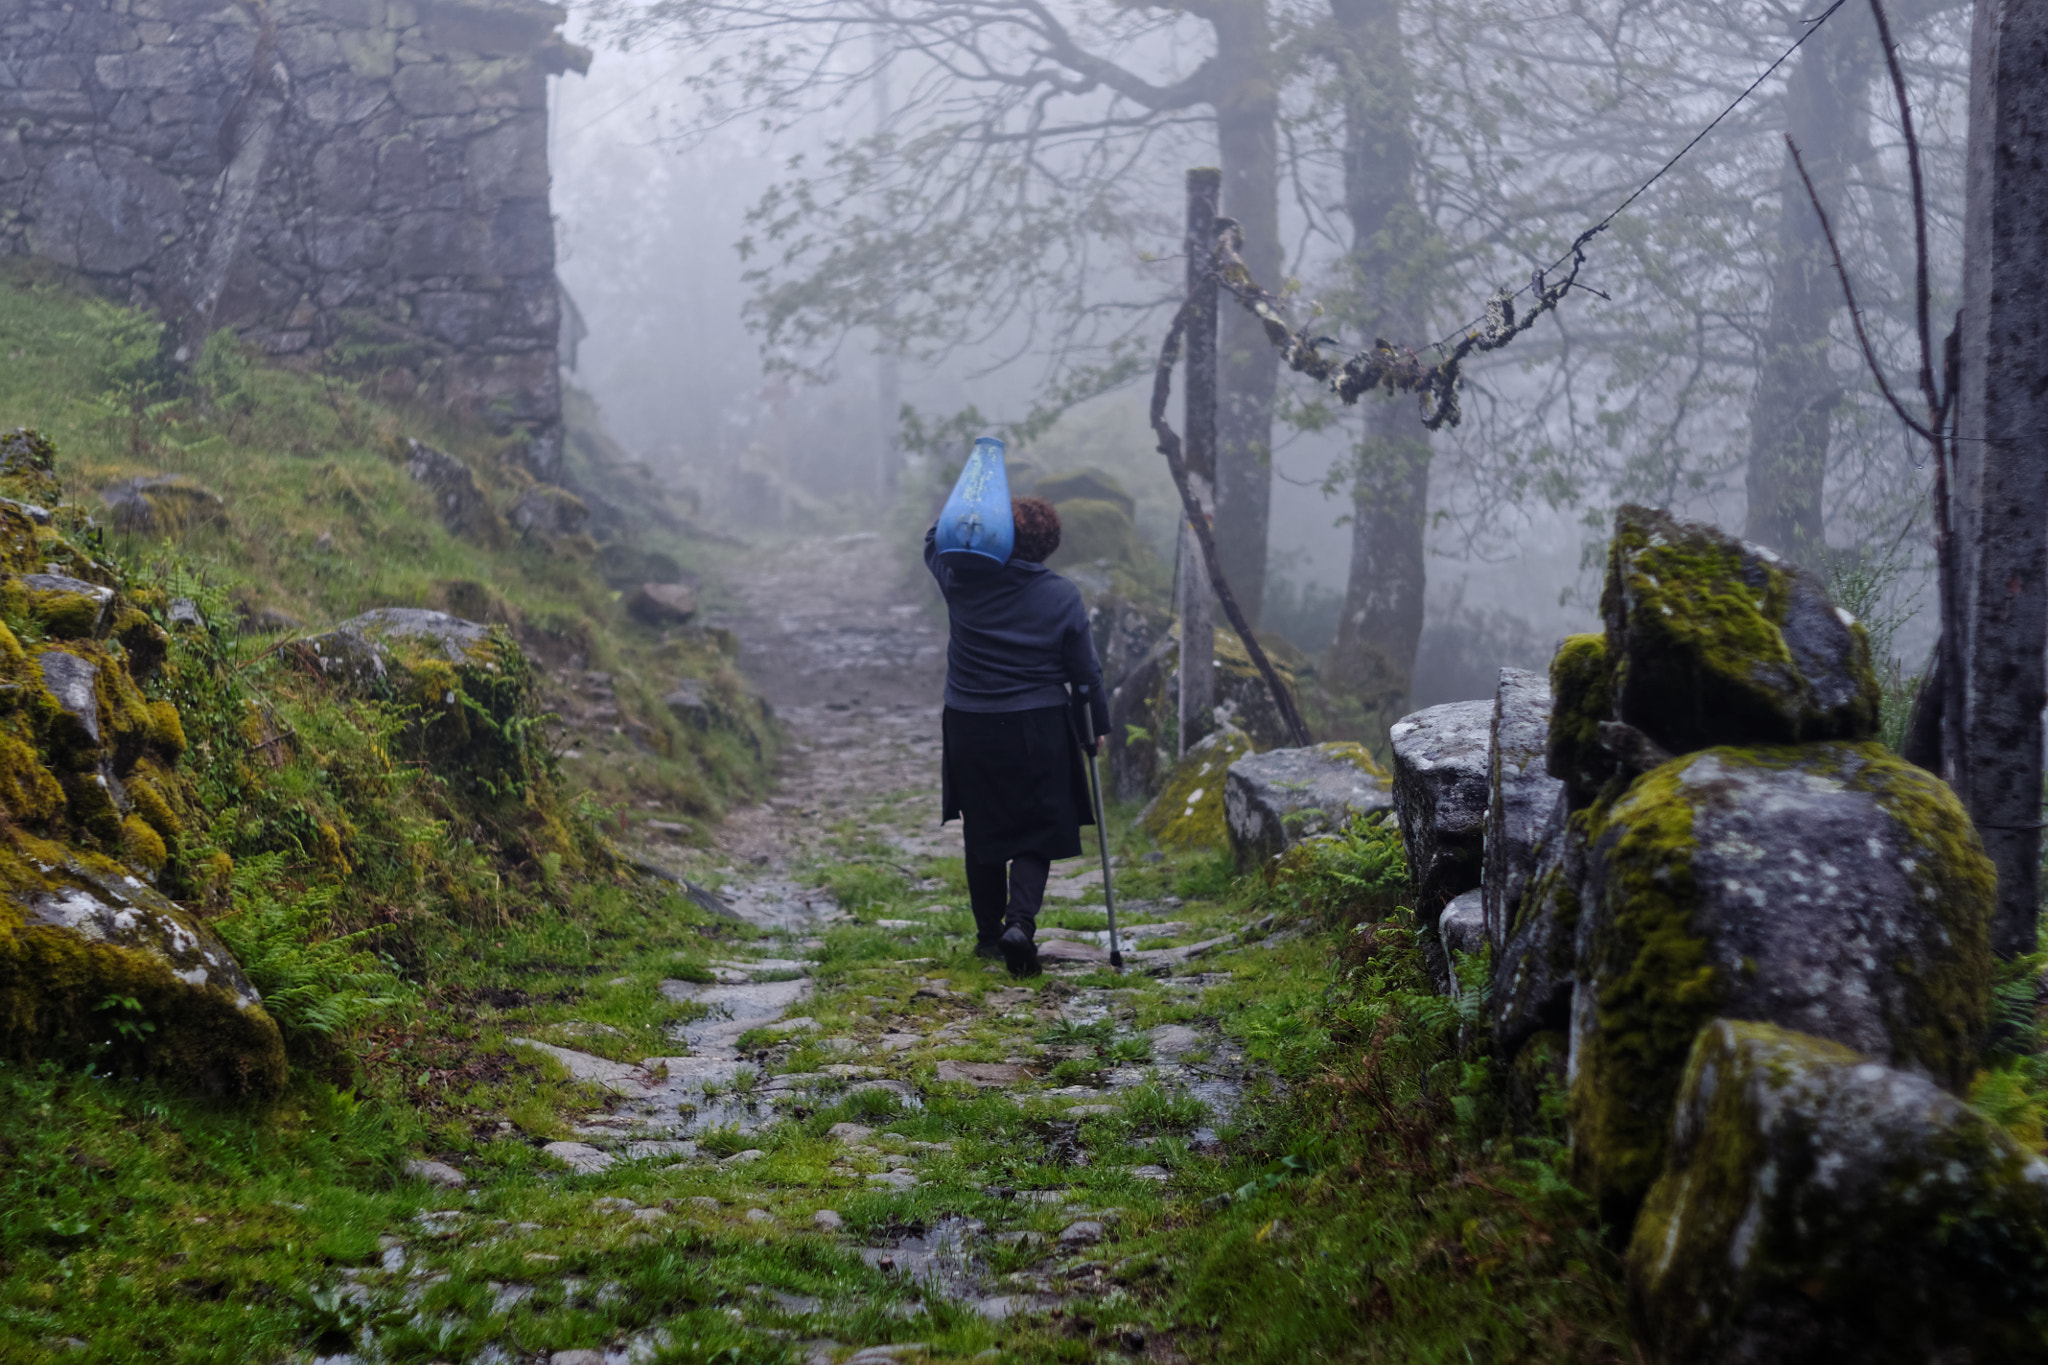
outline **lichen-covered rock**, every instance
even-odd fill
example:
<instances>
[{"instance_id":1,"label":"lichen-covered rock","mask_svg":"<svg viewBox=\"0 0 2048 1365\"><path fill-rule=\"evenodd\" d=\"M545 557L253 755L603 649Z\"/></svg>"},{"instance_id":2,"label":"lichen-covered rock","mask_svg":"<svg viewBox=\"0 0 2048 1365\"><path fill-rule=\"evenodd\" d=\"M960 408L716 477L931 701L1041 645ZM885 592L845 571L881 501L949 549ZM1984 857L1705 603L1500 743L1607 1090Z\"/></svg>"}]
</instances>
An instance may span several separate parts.
<instances>
[{"instance_id":1,"label":"lichen-covered rock","mask_svg":"<svg viewBox=\"0 0 2048 1365\"><path fill-rule=\"evenodd\" d=\"M1965 812L1945 784L1874 744L1840 743L1705 750L1671 761L1588 812L1586 869L1578 914L1572 1028L1574 1150L1612 1225L1622 1226L1660 1169L1679 1075L1697 1030L1715 1016L1769 1022L1836 1041L1896 1066L1916 1068L1955 1090L1967 1086L1985 1037L1991 968L1988 934L1995 876Z\"/></svg>"},{"instance_id":2,"label":"lichen-covered rock","mask_svg":"<svg viewBox=\"0 0 2048 1365\"><path fill-rule=\"evenodd\" d=\"M452 534L483 544L496 544L503 527L468 465L459 459L415 439L407 439L407 475L430 491L441 523Z\"/></svg>"},{"instance_id":3,"label":"lichen-covered rock","mask_svg":"<svg viewBox=\"0 0 2048 1365\"><path fill-rule=\"evenodd\" d=\"M1554 812L1562 784L1547 772L1547 754L1552 694L1539 674L1505 667L1499 673L1489 743L1489 801L1483 844L1483 902L1486 936L1497 948L1505 945L1511 923L1535 866L1537 847Z\"/></svg>"},{"instance_id":4,"label":"lichen-covered rock","mask_svg":"<svg viewBox=\"0 0 2048 1365\"><path fill-rule=\"evenodd\" d=\"M1169 775L1158 797L1140 815L1140 827L1161 845L1178 848L1223 850L1228 847L1224 790L1229 766L1254 750L1249 735L1225 725L1193 746Z\"/></svg>"},{"instance_id":5,"label":"lichen-covered rock","mask_svg":"<svg viewBox=\"0 0 2048 1365\"><path fill-rule=\"evenodd\" d=\"M1164 776L1159 759L1166 652L1171 648L1172 618L1168 613L1147 608L1112 593L1096 598L1090 610L1091 633L1109 696L1108 783L1117 799L1132 800L1153 796Z\"/></svg>"},{"instance_id":6,"label":"lichen-covered rock","mask_svg":"<svg viewBox=\"0 0 2048 1365\"><path fill-rule=\"evenodd\" d=\"M511 524L521 533L536 536L551 543L567 542L586 535L590 525L590 510L584 502L568 491L551 485L541 484L529 488L514 507L509 517Z\"/></svg>"},{"instance_id":7,"label":"lichen-covered rock","mask_svg":"<svg viewBox=\"0 0 2048 1365\"><path fill-rule=\"evenodd\" d=\"M381 692L387 682L388 669L385 651L364 633L351 627L343 626L306 639L299 644L302 655L312 667L332 681L354 692L369 695Z\"/></svg>"},{"instance_id":8,"label":"lichen-covered rock","mask_svg":"<svg viewBox=\"0 0 2048 1365\"><path fill-rule=\"evenodd\" d=\"M21 612L57 638L99 638L110 623L116 595L113 589L62 574L34 573L11 578L0 592L10 597L18 590L23 600Z\"/></svg>"},{"instance_id":9,"label":"lichen-covered rock","mask_svg":"<svg viewBox=\"0 0 2048 1365\"><path fill-rule=\"evenodd\" d=\"M1560 790L1536 842L1535 859L1526 886L1514 908L1495 959L1491 1002L1495 1045L1501 1056L1514 1057L1529 1038L1544 1032L1563 1037L1569 1028L1579 899L1584 873L1586 815L1570 813Z\"/></svg>"},{"instance_id":10,"label":"lichen-covered rock","mask_svg":"<svg viewBox=\"0 0 2048 1365\"><path fill-rule=\"evenodd\" d=\"M91 1059L101 1069L154 1078L217 1097L265 1100L281 1092L287 1071L282 1036L235 960L210 930L111 861L68 851L59 846L17 835L15 852L0 855L0 1053L17 1062Z\"/></svg>"},{"instance_id":11,"label":"lichen-covered rock","mask_svg":"<svg viewBox=\"0 0 2048 1365\"><path fill-rule=\"evenodd\" d=\"M653 627L686 624L697 614L698 600L696 591L684 583L642 583L627 599L627 611L635 619Z\"/></svg>"},{"instance_id":12,"label":"lichen-covered rock","mask_svg":"<svg viewBox=\"0 0 2048 1365\"><path fill-rule=\"evenodd\" d=\"M663 699L664 704L675 717L699 732L708 731L713 724L716 712L713 703L707 699L703 682L695 679L685 679Z\"/></svg>"},{"instance_id":13,"label":"lichen-covered rock","mask_svg":"<svg viewBox=\"0 0 2048 1365\"><path fill-rule=\"evenodd\" d=\"M175 536L199 526L216 524L226 519L225 502L219 495L185 476L172 474L141 475L103 490L100 497L108 512L108 519L115 529L132 534Z\"/></svg>"},{"instance_id":14,"label":"lichen-covered rock","mask_svg":"<svg viewBox=\"0 0 2048 1365\"><path fill-rule=\"evenodd\" d=\"M1877 731L1880 695L1864 628L1830 602L1820 581L1769 551L1737 540L1709 526L1678 521L1663 512L1627 505L1618 512L1602 606L1616 716L1676 755L1716 745L1870 739Z\"/></svg>"},{"instance_id":15,"label":"lichen-covered rock","mask_svg":"<svg viewBox=\"0 0 2048 1365\"><path fill-rule=\"evenodd\" d=\"M1445 907L1439 919L1439 935L1444 948L1450 952L1475 956L1487 950L1490 945L1486 932L1483 901L1479 890L1466 892L1455 898Z\"/></svg>"},{"instance_id":16,"label":"lichen-covered rock","mask_svg":"<svg viewBox=\"0 0 2048 1365\"><path fill-rule=\"evenodd\" d=\"M1850 1361L1897 1365L1944 1361L2022 1363L2048 1359L2048 1167L1997 1126L1922 1076L1885 1066L1836 1043L1765 1024L1716 1019L1701 1030L1683 1075L1667 1166L1642 1209L1626 1259L1632 1311L1641 1341L1660 1365Z\"/></svg>"},{"instance_id":17,"label":"lichen-covered rock","mask_svg":"<svg viewBox=\"0 0 2048 1365\"><path fill-rule=\"evenodd\" d=\"M1070 497L1055 504L1062 528L1060 548L1047 562L1051 566L1065 571L1079 565L1130 565L1140 559L1142 542L1130 514L1115 501L1091 497Z\"/></svg>"},{"instance_id":18,"label":"lichen-covered rock","mask_svg":"<svg viewBox=\"0 0 2048 1365\"><path fill-rule=\"evenodd\" d=\"M1478 701L1438 705L1406 716L1390 729L1394 766L1393 794L1416 890L1416 911L1430 926L1450 899L1480 885L1484 833L1490 800L1489 753L1493 703Z\"/></svg>"},{"instance_id":19,"label":"lichen-covered rock","mask_svg":"<svg viewBox=\"0 0 2048 1365\"><path fill-rule=\"evenodd\" d=\"M187 741L176 705L143 691L165 658L170 599L154 589L131 589L115 567L94 556L83 509L62 501L48 441L19 430L0 439L0 559L0 1055L21 1062L51 1059L142 1076L220 1096L268 1097L282 1088L285 1064L281 1037L232 957L202 924L166 897L218 903L232 862L186 832L208 825L193 782L180 768Z\"/></svg>"},{"instance_id":20,"label":"lichen-covered rock","mask_svg":"<svg viewBox=\"0 0 2048 1365\"><path fill-rule=\"evenodd\" d=\"M1031 494L1057 505L1073 500L1098 501L1107 502L1121 511L1126 519L1135 518L1136 503L1118 479L1097 467L1088 467L1051 474L1039 479L1031 488Z\"/></svg>"},{"instance_id":21,"label":"lichen-covered rock","mask_svg":"<svg viewBox=\"0 0 2048 1365\"><path fill-rule=\"evenodd\" d=\"M1226 823L1230 844L1241 873L1264 867L1302 839L1343 829L1356 815L1392 807L1389 778L1362 745L1350 742L1332 742L1305 748L1279 749L1245 756L1229 766L1224 785Z\"/></svg>"},{"instance_id":22,"label":"lichen-covered rock","mask_svg":"<svg viewBox=\"0 0 2048 1365\"><path fill-rule=\"evenodd\" d=\"M431 609L386 607L365 612L339 627L388 643L397 640L415 642L428 653L434 654L451 663L467 662L480 650L496 651L501 642L490 626Z\"/></svg>"},{"instance_id":23,"label":"lichen-covered rock","mask_svg":"<svg viewBox=\"0 0 2048 1365\"><path fill-rule=\"evenodd\" d=\"M1097 628L1106 685L1111 689L1111 781L1119 796L1129 797L1156 792L1166 775L1161 751L1170 755L1178 725L1178 647L1172 618L1120 603L1112 610L1100 609L1090 618ZM1219 626L1214 633L1214 721L1245 731L1256 750L1267 750L1293 742L1264 679L1235 633ZM1283 641L1265 641L1268 655L1284 685L1298 695L1298 665L1303 661Z\"/></svg>"}]
</instances>

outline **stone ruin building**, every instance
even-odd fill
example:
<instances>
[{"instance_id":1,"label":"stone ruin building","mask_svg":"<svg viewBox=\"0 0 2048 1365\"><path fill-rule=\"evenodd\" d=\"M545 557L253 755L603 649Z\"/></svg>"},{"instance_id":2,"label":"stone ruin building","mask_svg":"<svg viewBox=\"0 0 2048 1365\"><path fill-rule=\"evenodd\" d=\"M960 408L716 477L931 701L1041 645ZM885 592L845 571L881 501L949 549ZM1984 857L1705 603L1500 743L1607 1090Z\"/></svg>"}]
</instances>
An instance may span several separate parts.
<instances>
[{"instance_id":1,"label":"stone ruin building","mask_svg":"<svg viewBox=\"0 0 2048 1365\"><path fill-rule=\"evenodd\" d=\"M42 256L80 272L111 299L154 309L171 323L170 344L187 359L213 330L227 326L275 356L368 366L393 385L486 417L502 430L526 433L534 472L552 477L560 456L561 398L557 356L561 314L549 193L547 77L588 68L589 53L562 40L563 8L525 0L0 0L0 242L9 253Z\"/></svg>"}]
</instances>

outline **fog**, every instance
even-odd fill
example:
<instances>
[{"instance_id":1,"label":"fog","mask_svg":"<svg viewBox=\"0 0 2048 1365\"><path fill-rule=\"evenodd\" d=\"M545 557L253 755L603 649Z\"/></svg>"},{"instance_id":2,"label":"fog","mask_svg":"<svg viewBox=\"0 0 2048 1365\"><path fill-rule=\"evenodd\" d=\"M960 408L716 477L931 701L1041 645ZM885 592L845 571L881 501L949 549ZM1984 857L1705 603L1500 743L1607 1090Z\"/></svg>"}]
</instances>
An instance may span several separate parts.
<instances>
[{"instance_id":1,"label":"fog","mask_svg":"<svg viewBox=\"0 0 2048 1365\"><path fill-rule=\"evenodd\" d=\"M1734 530L1806 527L1798 557L1826 575L1857 565L1880 581L1863 603L1910 674L1932 641L1925 469L1873 392L1829 270L1791 271L1813 211L1787 179L1783 133L1800 137L1854 269L1880 354L1895 376L1909 363L1910 225L1896 112L1864 10L1845 9L1740 101L1801 31L1799 14L1765 3L1569 7L1433 2L1381 7L1406 75L1391 112L1361 109L1358 70L1316 57L1341 11L1275 4L1266 14L1276 100L1271 288L1349 348L1371 342L1374 316L1421 352L1558 255L1734 102L1722 122L1585 247L1584 284L1514 344L1466 367L1463 423L1432 435L1427 510L1419 519L1427 603L1412 663L1414 705L1465 695L1499 662L1540 667L1561 634L1595 625L1604 526L1619 501L1653 502ZM1009 5L988 5L967 34L900 27L921 12L807 2L790 6L609 6L576 15L577 37L597 53L588 75L554 81L551 146L560 276L583 326L570 380L594 396L613 435L725 525L786 530L864 523L892 497L920 497L966 450L901 450L897 401L930 427L971 407L991 430L1056 405L1064 415L1012 446L1027 476L1097 466L1134 496L1138 532L1169 559L1177 502L1144 420L1150 358L1095 397L1077 379L1121 353L1152 355L1179 294L1182 172L1234 156L1209 105L1150 112L1108 80L996 96L957 73L964 53L994 68L1034 70ZM1341 599L1362 590L1352 526L1354 449L1394 396L1343 408L1283 369L1272 414L1265 626L1313 653L1329 645ZM1936 315L1952 310L1959 248L1964 8L1928 3L1899 7L1929 174ZM1154 92L1228 64L1214 29L1191 18L1066 5L1056 9L1073 40ZM1427 225L1401 267L1426 277L1409 314L1387 304L1386 256L1359 245L1357 158L1377 116L1413 143L1393 221ZM1791 418L1761 379L1792 364L1807 364L1804 408L1822 413L1817 510L1783 523L1755 504ZM1031 203L976 237L962 230L999 190ZM955 162L973 127L1020 130L980 142L971 170ZM1145 131L1046 133L1118 123Z\"/></svg>"}]
</instances>

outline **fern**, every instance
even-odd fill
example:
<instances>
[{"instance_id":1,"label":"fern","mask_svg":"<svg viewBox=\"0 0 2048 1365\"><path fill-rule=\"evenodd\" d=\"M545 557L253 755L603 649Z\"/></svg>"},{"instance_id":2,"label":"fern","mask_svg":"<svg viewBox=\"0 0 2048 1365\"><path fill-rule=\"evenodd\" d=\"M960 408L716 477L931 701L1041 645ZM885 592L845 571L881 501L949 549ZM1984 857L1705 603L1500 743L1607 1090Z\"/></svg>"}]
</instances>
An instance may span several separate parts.
<instances>
[{"instance_id":1,"label":"fern","mask_svg":"<svg viewBox=\"0 0 2048 1365\"><path fill-rule=\"evenodd\" d=\"M366 949L373 930L329 936L330 913L336 890L332 886L296 892L281 892L282 855L266 854L246 858L236 866L232 881L235 910L214 925L262 996L266 1008L288 1036L328 1038L346 1034L400 1001L404 985Z\"/></svg>"}]
</instances>

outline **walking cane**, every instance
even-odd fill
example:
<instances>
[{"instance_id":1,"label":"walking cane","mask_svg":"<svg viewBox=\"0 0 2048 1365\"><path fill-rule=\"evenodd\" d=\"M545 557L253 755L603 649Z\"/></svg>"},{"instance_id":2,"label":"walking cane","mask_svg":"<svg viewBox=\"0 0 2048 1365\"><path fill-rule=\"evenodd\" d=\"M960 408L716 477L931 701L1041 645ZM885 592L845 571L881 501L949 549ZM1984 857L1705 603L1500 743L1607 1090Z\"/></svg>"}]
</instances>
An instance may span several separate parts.
<instances>
[{"instance_id":1,"label":"walking cane","mask_svg":"<svg viewBox=\"0 0 2048 1365\"><path fill-rule=\"evenodd\" d=\"M1088 767L1090 787L1103 870L1103 889L1108 918L1112 968L1119 975L1124 971L1116 920L1106 828L1096 757L1097 739L1093 731L1092 712L1086 701L1084 692L1079 711L1084 754Z\"/></svg>"}]
</instances>

